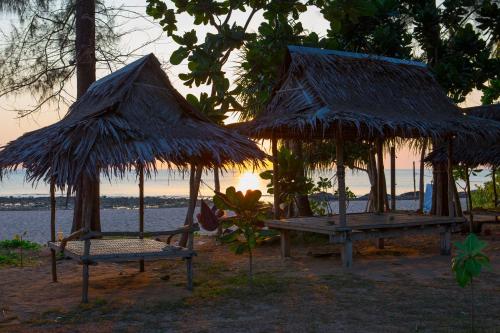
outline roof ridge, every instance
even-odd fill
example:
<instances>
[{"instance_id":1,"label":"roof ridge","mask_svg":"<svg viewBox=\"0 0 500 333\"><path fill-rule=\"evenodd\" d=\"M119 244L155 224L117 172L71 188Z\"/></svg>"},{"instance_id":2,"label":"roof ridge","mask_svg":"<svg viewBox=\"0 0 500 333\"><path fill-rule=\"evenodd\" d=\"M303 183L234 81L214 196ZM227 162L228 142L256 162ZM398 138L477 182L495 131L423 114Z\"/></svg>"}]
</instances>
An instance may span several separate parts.
<instances>
[{"instance_id":1,"label":"roof ridge","mask_svg":"<svg viewBox=\"0 0 500 333\"><path fill-rule=\"evenodd\" d=\"M361 53L345 51L325 49L309 47L292 45L288 45L288 50L292 53L310 54L319 55L334 55L342 57L346 57L358 59L364 59L382 61L399 64L422 67L426 68L427 64L417 61L401 59L391 57Z\"/></svg>"}]
</instances>

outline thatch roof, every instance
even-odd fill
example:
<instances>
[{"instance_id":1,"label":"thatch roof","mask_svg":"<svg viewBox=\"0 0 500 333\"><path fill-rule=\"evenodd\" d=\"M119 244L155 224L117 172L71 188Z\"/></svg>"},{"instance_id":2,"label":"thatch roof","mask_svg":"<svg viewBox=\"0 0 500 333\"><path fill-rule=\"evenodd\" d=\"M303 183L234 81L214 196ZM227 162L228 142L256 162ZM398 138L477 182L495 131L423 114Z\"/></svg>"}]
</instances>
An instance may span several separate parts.
<instances>
[{"instance_id":1,"label":"thatch roof","mask_svg":"<svg viewBox=\"0 0 500 333\"><path fill-rule=\"evenodd\" d=\"M458 136L453 143L452 161L457 164L464 164L473 167L481 165L500 166L500 137L492 140L485 140L479 143L471 142L465 138ZM466 108L462 109L465 114L486 119L490 122L500 125L500 103L490 105ZM424 160L429 163L434 162L440 162L444 163L447 159L447 147L439 147L429 154Z\"/></svg>"},{"instance_id":2,"label":"thatch roof","mask_svg":"<svg viewBox=\"0 0 500 333\"><path fill-rule=\"evenodd\" d=\"M490 127L479 119L465 117L440 87L424 63L363 54L293 46L289 46L281 78L265 111L249 122L233 125L241 132L254 137L269 138L274 134L283 138L330 137L340 125L345 137L371 139L375 137L437 137L459 132L468 137L477 138L485 134L500 133L500 127Z\"/></svg>"},{"instance_id":3,"label":"thatch roof","mask_svg":"<svg viewBox=\"0 0 500 333\"><path fill-rule=\"evenodd\" d=\"M83 173L95 177L99 170L107 175L123 176L125 172L140 164L144 166L147 174L156 169L156 160L165 163L169 166L185 167L191 161L209 167L250 162L257 162L266 156L255 143L236 133L215 124L189 104L172 85L155 56L150 54L93 83L86 93L71 106L67 115L57 123L23 135L0 149L0 168L3 172L21 167L26 168L29 181L48 180L54 176L59 186L75 184L76 179Z\"/></svg>"}]
</instances>

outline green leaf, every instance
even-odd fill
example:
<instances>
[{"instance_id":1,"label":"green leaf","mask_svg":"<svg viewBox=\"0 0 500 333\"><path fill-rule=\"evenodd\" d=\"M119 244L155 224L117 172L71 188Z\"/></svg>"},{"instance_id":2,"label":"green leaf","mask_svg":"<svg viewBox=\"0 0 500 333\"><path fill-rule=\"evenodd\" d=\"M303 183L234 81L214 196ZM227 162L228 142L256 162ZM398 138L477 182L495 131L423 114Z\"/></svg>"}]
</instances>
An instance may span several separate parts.
<instances>
[{"instance_id":1,"label":"green leaf","mask_svg":"<svg viewBox=\"0 0 500 333\"><path fill-rule=\"evenodd\" d=\"M180 64L183 60L187 58L189 54L189 50L184 47L180 47L179 49L175 50L172 54L170 58L170 62L174 65L176 65Z\"/></svg>"}]
</instances>

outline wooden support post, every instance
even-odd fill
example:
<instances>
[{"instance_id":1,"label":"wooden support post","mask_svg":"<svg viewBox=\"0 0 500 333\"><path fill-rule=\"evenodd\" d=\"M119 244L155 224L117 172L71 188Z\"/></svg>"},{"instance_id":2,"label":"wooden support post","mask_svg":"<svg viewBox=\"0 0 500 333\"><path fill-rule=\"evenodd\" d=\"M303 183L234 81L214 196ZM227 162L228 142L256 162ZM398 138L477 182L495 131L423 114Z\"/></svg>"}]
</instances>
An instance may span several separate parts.
<instances>
[{"instance_id":1,"label":"wooden support post","mask_svg":"<svg viewBox=\"0 0 500 333\"><path fill-rule=\"evenodd\" d=\"M453 145L452 140L450 137L448 140L448 151L447 162L448 190L448 215L451 217L455 217L454 189L453 166L453 159L452 161L453 151Z\"/></svg>"},{"instance_id":2,"label":"wooden support post","mask_svg":"<svg viewBox=\"0 0 500 333\"><path fill-rule=\"evenodd\" d=\"M88 303L88 299L89 279L89 264L90 246L91 242L90 239L85 239L84 244L84 255L82 260L83 265L82 274L82 303Z\"/></svg>"},{"instance_id":3,"label":"wooden support post","mask_svg":"<svg viewBox=\"0 0 500 333\"><path fill-rule=\"evenodd\" d=\"M492 167L492 178L493 186L494 204L495 209L499 204L498 200L498 196L496 182L496 166Z\"/></svg>"},{"instance_id":4,"label":"wooden support post","mask_svg":"<svg viewBox=\"0 0 500 333\"><path fill-rule=\"evenodd\" d=\"M377 213L382 214L384 211L385 202L384 193L385 193L384 186L385 182L384 181L383 145L383 140L379 138L380 139L376 139L377 168ZM384 241L381 237L379 240L378 238L377 247L382 250L384 246ZM391 178L392 176L392 169L391 171ZM391 185L392 188L392 182Z\"/></svg>"},{"instance_id":5,"label":"wooden support post","mask_svg":"<svg viewBox=\"0 0 500 333\"><path fill-rule=\"evenodd\" d=\"M413 190L414 188L413 195L415 201L416 199L416 172L415 161L413 161Z\"/></svg>"},{"instance_id":6,"label":"wooden support post","mask_svg":"<svg viewBox=\"0 0 500 333\"><path fill-rule=\"evenodd\" d=\"M350 233L348 232L345 237L345 242L344 240L343 246L341 250L341 254L342 266L345 268L351 268L353 263L353 246L352 241L350 237Z\"/></svg>"},{"instance_id":7,"label":"wooden support post","mask_svg":"<svg viewBox=\"0 0 500 333\"><path fill-rule=\"evenodd\" d=\"M380 249L384 249L385 245L384 238L378 238L377 241L377 248Z\"/></svg>"},{"instance_id":8,"label":"wooden support post","mask_svg":"<svg viewBox=\"0 0 500 333\"><path fill-rule=\"evenodd\" d=\"M139 230L140 234L139 238L143 240L144 226L144 169L143 165L138 165L139 171ZM144 260L142 259L140 260L140 264L139 266L140 272L144 272L145 270L144 264Z\"/></svg>"},{"instance_id":9,"label":"wooden support post","mask_svg":"<svg viewBox=\"0 0 500 333\"><path fill-rule=\"evenodd\" d=\"M394 146L390 149L391 179L391 211L395 211L396 209L396 164L396 155L395 148Z\"/></svg>"},{"instance_id":10,"label":"wooden support post","mask_svg":"<svg viewBox=\"0 0 500 333\"><path fill-rule=\"evenodd\" d=\"M419 210L422 214L423 213L424 207L424 196L425 192L424 185L425 187L424 180L424 171L425 173L424 166L425 168L424 162L427 144L427 138L425 138L423 142L423 146L421 152L420 159L419 180Z\"/></svg>"},{"instance_id":11,"label":"wooden support post","mask_svg":"<svg viewBox=\"0 0 500 333\"><path fill-rule=\"evenodd\" d=\"M383 164L383 139L377 139L376 142L377 165L377 213L384 213L384 205L385 201L383 197L384 193L383 184L384 171Z\"/></svg>"},{"instance_id":12,"label":"wooden support post","mask_svg":"<svg viewBox=\"0 0 500 333\"><path fill-rule=\"evenodd\" d=\"M288 230L286 230L280 229L280 233L281 253L281 258L283 259L289 257L290 257L290 234Z\"/></svg>"},{"instance_id":13,"label":"wooden support post","mask_svg":"<svg viewBox=\"0 0 500 333\"><path fill-rule=\"evenodd\" d=\"M275 135L273 135L272 140L272 144L273 178L273 184L274 194L273 198L274 210L274 218L279 220L280 216L280 191L278 179L279 170L278 159L278 155L277 140Z\"/></svg>"},{"instance_id":14,"label":"wooden support post","mask_svg":"<svg viewBox=\"0 0 500 333\"><path fill-rule=\"evenodd\" d=\"M341 227L345 227L347 223L346 212L346 194L345 177L344 154L344 142L341 131L339 128L336 133L336 156L337 168L338 190L339 214L339 222Z\"/></svg>"},{"instance_id":15,"label":"wooden support post","mask_svg":"<svg viewBox=\"0 0 500 333\"><path fill-rule=\"evenodd\" d=\"M450 227L446 227L445 231L440 234L440 251L441 255L450 255L451 253L451 231Z\"/></svg>"},{"instance_id":16,"label":"wooden support post","mask_svg":"<svg viewBox=\"0 0 500 333\"><path fill-rule=\"evenodd\" d=\"M469 169L469 168L466 164L465 169L465 176L467 196L467 209L469 212L469 231L473 233L474 227L474 222L472 210L472 200L470 184Z\"/></svg>"},{"instance_id":17,"label":"wooden support post","mask_svg":"<svg viewBox=\"0 0 500 333\"><path fill-rule=\"evenodd\" d=\"M51 179L50 186L50 224L51 224L50 228L51 242L55 242L56 238L55 223L56 215L55 217L56 209L55 187L55 183L54 179ZM56 253L54 249L51 249L51 263L52 281L57 283L57 278L56 257Z\"/></svg>"},{"instance_id":18,"label":"wooden support post","mask_svg":"<svg viewBox=\"0 0 500 333\"><path fill-rule=\"evenodd\" d=\"M191 291L193 290L193 276L192 261L192 257L188 257L189 258L186 258L187 277L187 289Z\"/></svg>"}]
</instances>

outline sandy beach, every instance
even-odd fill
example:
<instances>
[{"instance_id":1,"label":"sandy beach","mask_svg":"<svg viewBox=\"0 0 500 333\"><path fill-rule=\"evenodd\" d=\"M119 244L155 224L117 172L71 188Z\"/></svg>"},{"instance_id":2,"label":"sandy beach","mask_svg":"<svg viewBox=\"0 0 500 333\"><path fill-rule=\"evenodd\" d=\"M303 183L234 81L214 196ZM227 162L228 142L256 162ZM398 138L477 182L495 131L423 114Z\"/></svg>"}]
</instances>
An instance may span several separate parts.
<instances>
[{"instance_id":1,"label":"sandy beach","mask_svg":"<svg viewBox=\"0 0 500 333\"><path fill-rule=\"evenodd\" d=\"M29 211L0 211L0 239L10 239L16 235L20 235L26 232L25 238L42 244L47 242L50 237L50 210L31 210ZM169 230L183 225L185 218L187 207L175 207L173 208L151 208L145 210L145 230L152 231ZM108 231L135 231L138 227L138 209L102 209L101 213L102 229ZM73 210L58 210L56 217L56 230L62 230L65 236L70 233ZM412 200L397 200L397 209L404 210L416 210L418 206L418 201ZM366 201L359 200L350 202L348 209L349 212L361 212L365 210L366 205ZM332 206L335 212L337 209L337 202L332 202ZM207 234L203 230L202 234Z\"/></svg>"}]
</instances>

